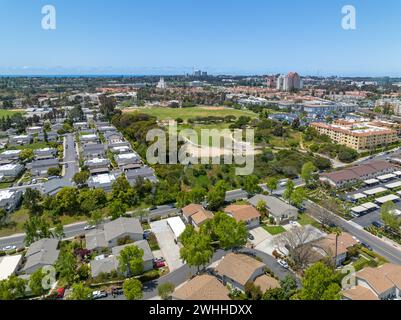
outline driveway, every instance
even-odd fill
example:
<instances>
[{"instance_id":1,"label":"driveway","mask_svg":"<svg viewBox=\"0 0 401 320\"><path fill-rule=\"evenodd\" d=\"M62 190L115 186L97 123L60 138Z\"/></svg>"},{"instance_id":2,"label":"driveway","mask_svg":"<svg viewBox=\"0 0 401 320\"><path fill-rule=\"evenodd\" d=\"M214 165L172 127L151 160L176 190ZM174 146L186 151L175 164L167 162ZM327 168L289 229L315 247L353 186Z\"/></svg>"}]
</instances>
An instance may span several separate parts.
<instances>
[{"instance_id":1,"label":"driveway","mask_svg":"<svg viewBox=\"0 0 401 320\"><path fill-rule=\"evenodd\" d=\"M257 227L249 231L249 233L253 235L254 239L255 240L249 240L249 242L250 242L255 246L259 245L259 244L268 239L271 239L273 236L268 233L265 229L261 227Z\"/></svg>"},{"instance_id":2,"label":"driveway","mask_svg":"<svg viewBox=\"0 0 401 320\"><path fill-rule=\"evenodd\" d=\"M180 258L180 254L179 253L180 247L175 243L174 239L174 235L170 228L167 224L167 220L161 220L159 221L151 222L150 224L152 231L155 235L157 239L159 246L168 265L171 272L183 266L184 265Z\"/></svg>"}]
</instances>

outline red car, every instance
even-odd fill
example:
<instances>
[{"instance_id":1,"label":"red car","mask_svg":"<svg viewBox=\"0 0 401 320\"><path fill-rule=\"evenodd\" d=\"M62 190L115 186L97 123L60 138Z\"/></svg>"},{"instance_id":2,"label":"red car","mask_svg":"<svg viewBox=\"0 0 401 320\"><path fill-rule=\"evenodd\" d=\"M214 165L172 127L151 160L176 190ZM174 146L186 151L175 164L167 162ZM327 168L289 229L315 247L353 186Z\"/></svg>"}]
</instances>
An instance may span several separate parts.
<instances>
[{"instance_id":1,"label":"red car","mask_svg":"<svg viewBox=\"0 0 401 320\"><path fill-rule=\"evenodd\" d=\"M65 292L65 288L58 288L57 291L57 297L58 299L62 299L64 296Z\"/></svg>"},{"instance_id":2,"label":"red car","mask_svg":"<svg viewBox=\"0 0 401 320\"><path fill-rule=\"evenodd\" d=\"M159 269L157 268L161 268L165 266L165 263L162 261L155 261L154 264L154 268Z\"/></svg>"}]
</instances>

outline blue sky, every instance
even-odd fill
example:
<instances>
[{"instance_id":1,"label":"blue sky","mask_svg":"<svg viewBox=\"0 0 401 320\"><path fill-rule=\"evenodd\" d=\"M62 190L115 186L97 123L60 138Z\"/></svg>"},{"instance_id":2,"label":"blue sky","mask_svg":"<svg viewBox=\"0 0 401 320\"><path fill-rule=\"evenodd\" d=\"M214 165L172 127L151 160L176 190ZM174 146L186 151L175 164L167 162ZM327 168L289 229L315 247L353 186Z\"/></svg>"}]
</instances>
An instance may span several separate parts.
<instances>
[{"instance_id":1,"label":"blue sky","mask_svg":"<svg viewBox=\"0 0 401 320\"><path fill-rule=\"evenodd\" d=\"M191 71L193 66L215 73L248 74L261 74L297 71L303 74L326 75L380 75L401 76L401 0L288 0L284 1L270 0L86 0L0 0L0 74L77 74L82 73L103 74L180 74ZM41 28L41 8L47 4L55 5L57 12L57 30L47 32ZM355 5L357 17L357 29L352 31L341 29L341 8L348 4Z\"/></svg>"}]
</instances>

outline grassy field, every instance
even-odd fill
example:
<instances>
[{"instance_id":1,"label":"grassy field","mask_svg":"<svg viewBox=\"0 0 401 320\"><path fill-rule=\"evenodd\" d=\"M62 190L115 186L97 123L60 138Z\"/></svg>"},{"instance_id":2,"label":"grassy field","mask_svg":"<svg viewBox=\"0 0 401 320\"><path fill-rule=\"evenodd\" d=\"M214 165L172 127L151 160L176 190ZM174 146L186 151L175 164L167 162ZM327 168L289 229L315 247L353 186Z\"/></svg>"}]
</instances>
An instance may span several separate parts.
<instances>
[{"instance_id":1,"label":"grassy field","mask_svg":"<svg viewBox=\"0 0 401 320\"><path fill-rule=\"evenodd\" d=\"M248 116L254 118L258 115L251 111L247 110L240 110L223 107L197 107L185 108L177 109L179 108L156 107L139 107L135 108L125 109L124 112L131 112L136 111L157 117L158 120L164 120L180 118L185 121L190 118L211 116L220 117L224 117L230 115L237 117L244 116Z\"/></svg>"},{"instance_id":2,"label":"grassy field","mask_svg":"<svg viewBox=\"0 0 401 320\"><path fill-rule=\"evenodd\" d=\"M1 117L10 116L16 113L23 113L22 111L16 110L10 110L0 109L0 119Z\"/></svg>"},{"instance_id":3,"label":"grassy field","mask_svg":"<svg viewBox=\"0 0 401 320\"><path fill-rule=\"evenodd\" d=\"M31 150L41 149L49 147L48 143L41 141L43 142L36 142L28 145L18 146L13 146L9 148L10 150L15 149L21 150L26 149L33 149Z\"/></svg>"},{"instance_id":4,"label":"grassy field","mask_svg":"<svg viewBox=\"0 0 401 320\"><path fill-rule=\"evenodd\" d=\"M263 225L262 227L269 233L272 235L277 235L286 231L286 229L284 227L280 226L275 226Z\"/></svg>"}]
</instances>

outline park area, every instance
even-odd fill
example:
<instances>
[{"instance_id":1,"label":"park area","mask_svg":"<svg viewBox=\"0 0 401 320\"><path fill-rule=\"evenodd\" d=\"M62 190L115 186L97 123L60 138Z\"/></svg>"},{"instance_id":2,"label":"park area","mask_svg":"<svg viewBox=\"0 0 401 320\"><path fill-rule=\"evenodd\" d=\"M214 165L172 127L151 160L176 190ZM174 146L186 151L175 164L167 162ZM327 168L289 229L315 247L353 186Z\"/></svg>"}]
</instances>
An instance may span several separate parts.
<instances>
[{"instance_id":1,"label":"park area","mask_svg":"<svg viewBox=\"0 0 401 320\"><path fill-rule=\"evenodd\" d=\"M231 108L214 106L200 106L198 107L179 108L159 107L143 107L127 108L122 111L125 112L132 112L136 111L156 117L159 121L180 118L186 121L189 119L199 117L219 117L234 116L237 118L241 116L247 116L255 119L258 115L253 112L248 110L240 110Z\"/></svg>"}]
</instances>

